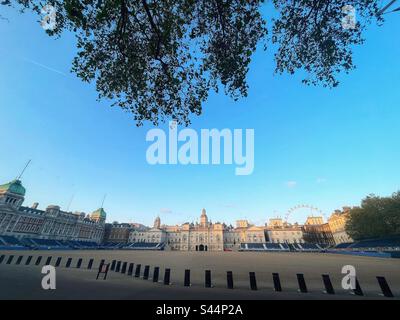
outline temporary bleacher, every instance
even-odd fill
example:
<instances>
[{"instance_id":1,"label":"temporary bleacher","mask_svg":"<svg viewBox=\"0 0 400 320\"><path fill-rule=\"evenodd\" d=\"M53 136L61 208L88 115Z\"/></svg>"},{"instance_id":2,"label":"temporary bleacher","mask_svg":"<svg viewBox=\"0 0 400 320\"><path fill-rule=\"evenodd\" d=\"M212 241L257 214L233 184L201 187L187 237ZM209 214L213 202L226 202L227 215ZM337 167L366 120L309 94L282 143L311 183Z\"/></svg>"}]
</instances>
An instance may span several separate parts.
<instances>
[{"instance_id":1,"label":"temporary bleacher","mask_svg":"<svg viewBox=\"0 0 400 320\"><path fill-rule=\"evenodd\" d=\"M152 243L140 242L136 242L124 247L124 249L135 250L163 250L165 244L163 243Z\"/></svg>"},{"instance_id":2,"label":"temporary bleacher","mask_svg":"<svg viewBox=\"0 0 400 320\"><path fill-rule=\"evenodd\" d=\"M298 243L289 244L287 243L241 243L240 246L239 251L259 251L282 252L295 252L293 251L302 252L318 252L325 251L325 246L317 244L303 243L302 244Z\"/></svg>"},{"instance_id":3,"label":"temporary bleacher","mask_svg":"<svg viewBox=\"0 0 400 320\"><path fill-rule=\"evenodd\" d=\"M298 246L300 249L299 251L313 252L317 252L322 250L322 248L316 244L304 243L300 244L298 244Z\"/></svg>"},{"instance_id":4,"label":"temporary bleacher","mask_svg":"<svg viewBox=\"0 0 400 320\"><path fill-rule=\"evenodd\" d=\"M281 247L283 251L290 251L290 249L288 245L289 244L283 243L282 243L278 245L282 246Z\"/></svg>"},{"instance_id":5,"label":"temporary bleacher","mask_svg":"<svg viewBox=\"0 0 400 320\"><path fill-rule=\"evenodd\" d=\"M354 243L349 246L349 248L400 248L400 238L396 238L392 239L384 239L368 240L364 240L357 242Z\"/></svg>"},{"instance_id":6,"label":"temporary bleacher","mask_svg":"<svg viewBox=\"0 0 400 320\"><path fill-rule=\"evenodd\" d=\"M120 249L126 246L124 245L126 244L115 242L106 242L108 243L104 243L99 246L100 249L107 250Z\"/></svg>"},{"instance_id":7,"label":"temporary bleacher","mask_svg":"<svg viewBox=\"0 0 400 320\"><path fill-rule=\"evenodd\" d=\"M4 236L0 236L0 249L5 250L21 249L25 249L26 247L20 240L12 236L2 235Z\"/></svg>"},{"instance_id":8,"label":"temporary bleacher","mask_svg":"<svg viewBox=\"0 0 400 320\"><path fill-rule=\"evenodd\" d=\"M392 236L392 237L377 239L362 240L351 243L342 243L337 245L333 248L327 251L331 253L349 254L353 255L370 256L388 258L400 258L400 236Z\"/></svg>"},{"instance_id":9,"label":"temporary bleacher","mask_svg":"<svg viewBox=\"0 0 400 320\"><path fill-rule=\"evenodd\" d=\"M285 244L271 243L242 243L241 242L239 251L275 251L279 252L286 251L290 251L289 247Z\"/></svg>"},{"instance_id":10,"label":"temporary bleacher","mask_svg":"<svg viewBox=\"0 0 400 320\"><path fill-rule=\"evenodd\" d=\"M59 241L50 239L30 238L28 238L23 239L23 240L26 245L34 249L43 250L59 249L60 250L70 249L69 245L64 244Z\"/></svg>"},{"instance_id":11,"label":"temporary bleacher","mask_svg":"<svg viewBox=\"0 0 400 320\"><path fill-rule=\"evenodd\" d=\"M339 243L341 244L338 244L333 248L338 249L343 249L347 248L351 245L353 244L351 243Z\"/></svg>"},{"instance_id":12,"label":"temporary bleacher","mask_svg":"<svg viewBox=\"0 0 400 320\"><path fill-rule=\"evenodd\" d=\"M334 249L342 250L361 251L380 251L389 250L400 251L400 236L397 237L393 237L380 239L362 240L352 243L344 243L336 245Z\"/></svg>"}]
</instances>

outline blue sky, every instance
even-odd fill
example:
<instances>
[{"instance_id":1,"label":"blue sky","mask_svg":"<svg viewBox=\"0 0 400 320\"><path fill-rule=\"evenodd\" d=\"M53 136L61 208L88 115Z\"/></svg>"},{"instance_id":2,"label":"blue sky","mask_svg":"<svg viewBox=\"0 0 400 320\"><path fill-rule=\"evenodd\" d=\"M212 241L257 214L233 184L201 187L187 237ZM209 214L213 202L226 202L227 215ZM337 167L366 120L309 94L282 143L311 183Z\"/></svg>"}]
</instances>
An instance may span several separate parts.
<instances>
[{"instance_id":1,"label":"blue sky","mask_svg":"<svg viewBox=\"0 0 400 320\"><path fill-rule=\"evenodd\" d=\"M37 23L37 18L28 14L20 15L10 10L4 10L9 22L0 20L0 151L0 182L6 182L16 177L28 159L33 160L22 180L27 189L26 206L37 200L42 208L55 203L66 209L72 198L71 210L91 212L100 206L103 195L107 194L105 207L109 221L139 222L150 224L159 213L163 223L174 224L197 219L202 208L206 208L211 220L232 223L243 217L259 224L276 215L284 216L288 209L299 204L308 204L318 207L327 215L344 205L356 205L368 194L388 195L400 189L399 107L400 93L398 86L400 77L398 32L400 23L399 14L388 15L384 27L372 27L367 31L365 45L355 48L354 58L358 70L341 77L341 86L333 90L302 85L300 76L273 76L272 52L256 52L248 76L250 88L249 97L236 102L221 94L212 94L204 107L203 116L193 117L191 128L198 130L202 128L255 128L255 170L251 176L234 176L234 166L150 166L146 161L146 150L149 145L145 140L146 132L153 127L149 124L137 129L131 115L111 106L109 101L98 102L93 85L85 84L68 71L75 52L75 39L67 33L59 39L49 38ZM302 211L291 217L292 221L303 222L307 213Z\"/></svg>"}]
</instances>

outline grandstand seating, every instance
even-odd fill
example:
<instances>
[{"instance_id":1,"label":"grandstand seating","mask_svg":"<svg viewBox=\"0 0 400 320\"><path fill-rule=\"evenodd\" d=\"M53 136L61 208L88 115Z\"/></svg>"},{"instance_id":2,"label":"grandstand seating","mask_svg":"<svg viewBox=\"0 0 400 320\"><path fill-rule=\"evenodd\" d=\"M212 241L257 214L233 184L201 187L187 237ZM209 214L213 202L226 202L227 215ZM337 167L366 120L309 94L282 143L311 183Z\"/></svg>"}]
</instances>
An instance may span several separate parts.
<instances>
[{"instance_id":1,"label":"grandstand seating","mask_svg":"<svg viewBox=\"0 0 400 320\"><path fill-rule=\"evenodd\" d=\"M342 243L337 245L333 248L338 249L342 249L347 248L351 245L353 244L351 243Z\"/></svg>"},{"instance_id":2,"label":"grandstand seating","mask_svg":"<svg viewBox=\"0 0 400 320\"><path fill-rule=\"evenodd\" d=\"M239 251L264 251L286 252L290 251L305 252L329 252L342 253L346 252L350 253L365 252L400 252L400 236L381 239L375 239L358 241L353 243L342 243L328 249L326 245L306 243L294 243L290 244L282 243L241 243L239 247ZM164 250L166 243L152 243L140 242L125 244L127 243L108 242L100 245L94 242L88 241L58 240L34 238L19 238L12 236L0 235L0 250L32 249L49 250L53 249L64 250L79 249L77 250L88 249L97 250L101 249L106 250L120 249L133 250Z\"/></svg>"},{"instance_id":3,"label":"grandstand seating","mask_svg":"<svg viewBox=\"0 0 400 320\"><path fill-rule=\"evenodd\" d=\"M325 250L325 247L323 245L315 244L301 244L295 243L291 244L283 243L241 243L240 246L239 251L274 251L287 252L291 251L308 252L320 252Z\"/></svg>"},{"instance_id":4,"label":"grandstand seating","mask_svg":"<svg viewBox=\"0 0 400 320\"><path fill-rule=\"evenodd\" d=\"M122 243L110 242L108 242L103 244L98 248L103 249L108 249L106 250L115 249L120 249L124 247L126 245Z\"/></svg>"},{"instance_id":5,"label":"grandstand seating","mask_svg":"<svg viewBox=\"0 0 400 320\"><path fill-rule=\"evenodd\" d=\"M4 235L5 236L0 236L0 249L4 250L17 249L24 249L26 248L22 242L16 238L12 236L8 236Z\"/></svg>"},{"instance_id":6,"label":"grandstand seating","mask_svg":"<svg viewBox=\"0 0 400 320\"><path fill-rule=\"evenodd\" d=\"M388 250L400 250L400 237L391 237L391 238L364 240L363 240L352 243L342 243L335 246L334 249L341 250L359 251L361 250L365 251Z\"/></svg>"},{"instance_id":7,"label":"grandstand seating","mask_svg":"<svg viewBox=\"0 0 400 320\"><path fill-rule=\"evenodd\" d=\"M288 246L289 245L284 244L270 243L242 243L241 242L239 251L288 251L290 250Z\"/></svg>"},{"instance_id":8,"label":"grandstand seating","mask_svg":"<svg viewBox=\"0 0 400 320\"><path fill-rule=\"evenodd\" d=\"M298 245L300 247L301 247L300 251L321 251L322 249L321 247L316 244L303 243Z\"/></svg>"},{"instance_id":9,"label":"grandstand seating","mask_svg":"<svg viewBox=\"0 0 400 320\"><path fill-rule=\"evenodd\" d=\"M253 250L265 250L265 249L262 243L248 243L247 246L248 249Z\"/></svg>"},{"instance_id":10,"label":"grandstand seating","mask_svg":"<svg viewBox=\"0 0 400 320\"><path fill-rule=\"evenodd\" d=\"M152 243L140 242L136 242L124 247L124 249L137 250L163 250L164 248L164 243Z\"/></svg>"},{"instance_id":11,"label":"grandstand seating","mask_svg":"<svg viewBox=\"0 0 400 320\"><path fill-rule=\"evenodd\" d=\"M400 238L392 238L390 239L382 239L368 240L364 240L357 242L354 243L349 246L349 248L389 248L400 247Z\"/></svg>"},{"instance_id":12,"label":"grandstand seating","mask_svg":"<svg viewBox=\"0 0 400 320\"><path fill-rule=\"evenodd\" d=\"M266 252L267 251L287 251L286 249L279 244L275 243L265 243Z\"/></svg>"},{"instance_id":13,"label":"grandstand seating","mask_svg":"<svg viewBox=\"0 0 400 320\"><path fill-rule=\"evenodd\" d=\"M290 251L289 245L285 243L281 243L283 244L280 244L281 248L285 251Z\"/></svg>"}]
</instances>

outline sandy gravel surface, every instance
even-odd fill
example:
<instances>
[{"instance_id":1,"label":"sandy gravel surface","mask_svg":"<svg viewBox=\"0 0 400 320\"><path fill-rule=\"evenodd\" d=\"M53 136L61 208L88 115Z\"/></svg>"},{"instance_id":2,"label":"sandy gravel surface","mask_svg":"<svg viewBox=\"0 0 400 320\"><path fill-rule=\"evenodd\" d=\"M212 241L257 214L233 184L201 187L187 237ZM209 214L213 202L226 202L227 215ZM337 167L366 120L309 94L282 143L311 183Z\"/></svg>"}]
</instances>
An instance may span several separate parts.
<instances>
[{"instance_id":1,"label":"sandy gravel surface","mask_svg":"<svg viewBox=\"0 0 400 320\"><path fill-rule=\"evenodd\" d=\"M341 270L344 265L352 265L356 268L359 281L363 290L368 298L379 298L380 290L375 276L385 276L395 296L400 297L400 259L388 259L328 254L300 253L201 252L193 252L109 251L1 251L6 257L0 265L0 299L299 299L356 298L341 288ZM110 263L113 259L142 265L142 274L144 265L150 265L150 279L155 266L160 267L160 281L163 277L165 268L171 268L171 286L165 286L161 283L154 283L150 280L137 279L110 271L109 277L106 281L94 280L98 271L85 269L90 258L95 259L94 269L98 268L101 258ZM62 257L62 264L57 270L57 289L52 291L43 290L40 284L43 276L40 271L48 256L52 256L51 264L55 264L57 257ZM330 274L336 292L335 296L322 294L323 286L320 274ZM296 273L303 273L310 293L302 294L297 292L298 287ZM283 293L275 293L273 289L272 276L273 271L280 274L283 289ZM249 271L256 272L258 291L249 291ZM226 289L226 271L233 271L235 290ZM211 270L213 288L204 288L204 270ZM191 288L183 287L184 269L191 269ZM72 258L71 268L64 268L68 257ZM76 269L76 264L79 258L83 259L81 269ZM29 266L24 265L29 255L34 256ZM43 257L39 266L34 265L38 256ZM11 264L6 264L9 255L15 256ZM15 264L21 254L23 258L20 265Z\"/></svg>"}]
</instances>

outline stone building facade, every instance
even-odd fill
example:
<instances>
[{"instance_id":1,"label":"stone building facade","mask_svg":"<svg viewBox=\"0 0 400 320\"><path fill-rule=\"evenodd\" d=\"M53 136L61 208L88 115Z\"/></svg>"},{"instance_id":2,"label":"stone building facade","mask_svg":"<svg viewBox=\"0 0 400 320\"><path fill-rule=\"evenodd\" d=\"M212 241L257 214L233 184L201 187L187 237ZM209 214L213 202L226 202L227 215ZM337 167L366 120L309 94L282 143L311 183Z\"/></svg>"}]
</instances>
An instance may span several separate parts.
<instances>
[{"instance_id":1,"label":"stone building facade","mask_svg":"<svg viewBox=\"0 0 400 320\"><path fill-rule=\"evenodd\" d=\"M268 242L275 243L285 243L289 244L304 243L303 230L302 226L295 224L290 224L284 221L280 218L275 218L270 220L268 225L266 237Z\"/></svg>"},{"instance_id":2,"label":"stone building facade","mask_svg":"<svg viewBox=\"0 0 400 320\"><path fill-rule=\"evenodd\" d=\"M0 185L0 235L8 235L20 238L31 238L61 240L67 240L84 241L100 243L103 238L106 215L104 209L98 209L90 215L79 212L74 213L62 211L59 206L50 205L44 210L39 210L37 202L31 207L26 207L22 206L26 191L22 185L20 180L14 180L9 183Z\"/></svg>"},{"instance_id":3,"label":"stone building facade","mask_svg":"<svg viewBox=\"0 0 400 320\"><path fill-rule=\"evenodd\" d=\"M323 217L308 217L305 223L302 228L303 232L304 242L309 243L318 244L322 244L327 246L331 246L336 244L331 230L329 224L324 222Z\"/></svg>"},{"instance_id":4,"label":"stone building facade","mask_svg":"<svg viewBox=\"0 0 400 320\"><path fill-rule=\"evenodd\" d=\"M105 226L105 230L103 239L103 243L128 243L131 232L136 229L130 224L128 223L119 223L116 222L112 223L107 223Z\"/></svg>"},{"instance_id":5,"label":"stone building facade","mask_svg":"<svg viewBox=\"0 0 400 320\"><path fill-rule=\"evenodd\" d=\"M346 229L346 225L349 215L351 208L349 207L343 207L343 209L341 210L337 210L333 213L332 214L328 220L328 223L333 236L334 240L336 244L353 242L353 239L347 234Z\"/></svg>"},{"instance_id":6,"label":"stone building facade","mask_svg":"<svg viewBox=\"0 0 400 320\"><path fill-rule=\"evenodd\" d=\"M238 223L237 228L229 227L222 223L214 223L210 222L204 208L201 214L199 223L185 223L179 226L162 226L159 217L157 217L152 228L146 231L132 231L129 240L131 242L146 242L150 243L161 242L165 242L167 250L192 251L222 251L228 249L234 249L239 248L241 242L257 242L261 243L265 242L265 228L252 226L245 222Z\"/></svg>"}]
</instances>

